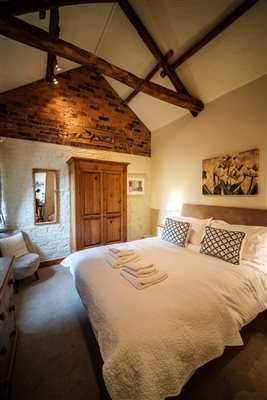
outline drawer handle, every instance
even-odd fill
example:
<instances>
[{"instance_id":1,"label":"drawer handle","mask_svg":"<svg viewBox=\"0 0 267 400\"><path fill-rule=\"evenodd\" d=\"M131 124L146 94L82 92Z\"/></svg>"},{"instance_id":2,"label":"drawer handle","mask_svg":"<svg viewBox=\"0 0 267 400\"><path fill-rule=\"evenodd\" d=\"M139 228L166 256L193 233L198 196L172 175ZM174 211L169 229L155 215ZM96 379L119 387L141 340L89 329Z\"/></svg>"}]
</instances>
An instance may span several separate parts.
<instances>
[{"instance_id":1,"label":"drawer handle","mask_svg":"<svg viewBox=\"0 0 267 400\"><path fill-rule=\"evenodd\" d=\"M8 307L8 311L10 312L15 311L15 305L12 305Z\"/></svg>"},{"instance_id":2,"label":"drawer handle","mask_svg":"<svg viewBox=\"0 0 267 400\"><path fill-rule=\"evenodd\" d=\"M7 352L7 346L6 348L5 346L1 348L0 351L0 355L5 355Z\"/></svg>"},{"instance_id":3,"label":"drawer handle","mask_svg":"<svg viewBox=\"0 0 267 400\"><path fill-rule=\"evenodd\" d=\"M0 320L2 320L2 322L5 318L5 314L3 311L0 315Z\"/></svg>"}]
</instances>

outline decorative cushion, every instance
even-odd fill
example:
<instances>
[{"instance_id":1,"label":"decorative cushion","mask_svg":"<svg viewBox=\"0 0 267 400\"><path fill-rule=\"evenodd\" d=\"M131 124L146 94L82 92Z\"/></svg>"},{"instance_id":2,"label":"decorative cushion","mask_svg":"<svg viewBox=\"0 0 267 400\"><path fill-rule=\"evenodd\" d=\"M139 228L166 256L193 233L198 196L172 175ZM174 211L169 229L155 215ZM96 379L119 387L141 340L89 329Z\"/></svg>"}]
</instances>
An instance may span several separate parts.
<instances>
[{"instance_id":1,"label":"decorative cushion","mask_svg":"<svg viewBox=\"0 0 267 400\"><path fill-rule=\"evenodd\" d=\"M179 217L175 217L174 219L178 221L187 222L191 224L190 229L189 235L188 242L196 245L200 245L204 237L205 233L205 228L211 224L212 218L204 219L200 219L192 217L186 217L183 216Z\"/></svg>"},{"instance_id":2,"label":"decorative cushion","mask_svg":"<svg viewBox=\"0 0 267 400\"><path fill-rule=\"evenodd\" d=\"M267 227L260 226L238 225L228 224L227 222L219 220L215 220L211 222L211 227L228 230L244 232L246 235L241 255L241 258L248 261L258 264L261 264L265 262L264 253L267 247Z\"/></svg>"},{"instance_id":3,"label":"decorative cushion","mask_svg":"<svg viewBox=\"0 0 267 400\"><path fill-rule=\"evenodd\" d=\"M177 221L169 218L167 218L165 224L162 234L161 238L164 240L168 241L177 245L181 247L185 247L188 237L189 233L190 223L186 222Z\"/></svg>"},{"instance_id":4,"label":"decorative cushion","mask_svg":"<svg viewBox=\"0 0 267 400\"><path fill-rule=\"evenodd\" d=\"M244 238L246 236L244 232L226 230L222 229L218 229L210 227L206 227L206 233L204 238L202 247L200 249L200 253L210 255L224 260L230 263L234 264L239 265L240 261L240 255Z\"/></svg>"},{"instance_id":5,"label":"decorative cushion","mask_svg":"<svg viewBox=\"0 0 267 400\"><path fill-rule=\"evenodd\" d=\"M3 238L0 239L0 247L2 256L13 256L17 258L24 255L28 253L28 249L27 248L23 237L22 232L17 233L17 234Z\"/></svg>"}]
</instances>

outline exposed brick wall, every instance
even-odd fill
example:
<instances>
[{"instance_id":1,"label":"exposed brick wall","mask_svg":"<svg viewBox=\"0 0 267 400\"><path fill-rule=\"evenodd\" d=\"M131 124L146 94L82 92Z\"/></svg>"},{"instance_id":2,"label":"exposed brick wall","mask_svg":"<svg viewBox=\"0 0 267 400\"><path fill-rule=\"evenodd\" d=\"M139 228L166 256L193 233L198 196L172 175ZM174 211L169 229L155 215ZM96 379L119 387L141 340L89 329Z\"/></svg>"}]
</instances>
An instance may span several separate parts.
<instances>
[{"instance_id":1,"label":"exposed brick wall","mask_svg":"<svg viewBox=\"0 0 267 400\"><path fill-rule=\"evenodd\" d=\"M48 82L44 79L28 85L0 94L0 136L81 147L99 149L145 156L151 156L151 133L132 111L122 103L120 98L104 78L100 75L82 67L57 75L58 85Z\"/></svg>"}]
</instances>

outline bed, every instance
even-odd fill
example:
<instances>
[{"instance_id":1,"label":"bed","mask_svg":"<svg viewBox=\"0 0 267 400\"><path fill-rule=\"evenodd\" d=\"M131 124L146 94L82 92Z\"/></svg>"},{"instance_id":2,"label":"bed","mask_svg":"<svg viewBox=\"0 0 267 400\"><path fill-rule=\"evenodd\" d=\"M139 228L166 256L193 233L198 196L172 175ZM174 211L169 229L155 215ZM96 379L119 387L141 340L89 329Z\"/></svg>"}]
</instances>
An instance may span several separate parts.
<instances>
[{"instance_id":1,"label":"bed","mask_svg":"<svg viewBox=\"0 0 267 400\"><path fill-rule=\"evenodd\" d=\"M87 249L71 254L61 264L70 268L78 293L82 300L89 318L103 358L103 375L106 387L113 400L159 400L178 395L185 384L199 367L222 354L226 346L239 346L243 344L240 329L251 321L261 312L267 309L266 254L267 210L261 210L184 204L179 224L192 220L189 229L194 235L190 241L189 230L185 247L181 247L168 240L157 237L153 237L126 243ZM253 235L262 238L260 251L264 254L260 262L246 256L240 256L238 265L206 253L199 253L203 249L208 232L220 233L226 231L242 232L243 224L246 233L242 240L246 240L254 228ZM121 268L112 268L106 260L107 247L131 249L143 259L148 260L168 275L167 279L141 290L137 290L132 284L121 275ZM199 219L202 231L202 237L199 229L192 230L194 219ZM239 253L244 255L246 242Z\"/></svg>"}]
</instances>

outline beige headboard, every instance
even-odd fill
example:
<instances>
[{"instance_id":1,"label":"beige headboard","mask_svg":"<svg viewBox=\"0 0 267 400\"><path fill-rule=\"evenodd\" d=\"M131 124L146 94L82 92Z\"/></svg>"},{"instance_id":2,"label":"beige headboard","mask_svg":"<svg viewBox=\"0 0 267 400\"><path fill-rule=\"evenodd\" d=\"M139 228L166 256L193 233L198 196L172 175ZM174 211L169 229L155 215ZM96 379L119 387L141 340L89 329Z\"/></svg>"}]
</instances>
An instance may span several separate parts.
<instances>
[{"instance_id":1,"label":"beige headboard","mask_svg":"<svg viewBox=\"0 0 267 400\"><path fill-rule=\"evenodd\" d=\"M267 226L267 210L261 209L239 208L234 207L214 206L207 205L187 204L183 204L181 215L184 216L189 216L197 218L203 218L203 219L212 217L217 220L223 220L229 223L234 224L252 225Z\"/></svg>"}]
</instances>

